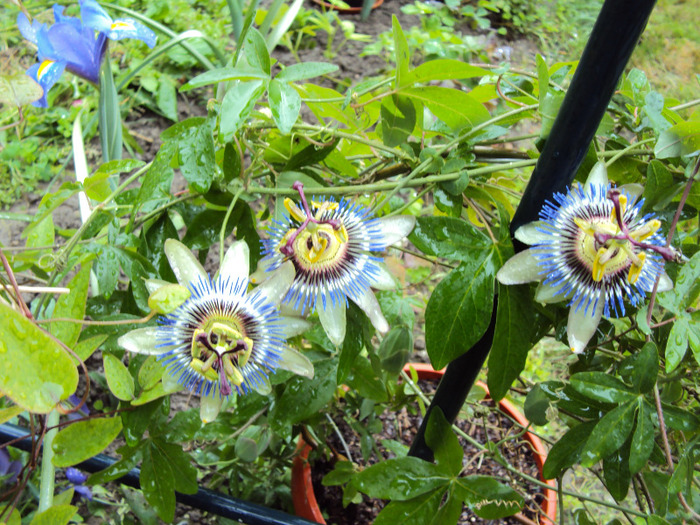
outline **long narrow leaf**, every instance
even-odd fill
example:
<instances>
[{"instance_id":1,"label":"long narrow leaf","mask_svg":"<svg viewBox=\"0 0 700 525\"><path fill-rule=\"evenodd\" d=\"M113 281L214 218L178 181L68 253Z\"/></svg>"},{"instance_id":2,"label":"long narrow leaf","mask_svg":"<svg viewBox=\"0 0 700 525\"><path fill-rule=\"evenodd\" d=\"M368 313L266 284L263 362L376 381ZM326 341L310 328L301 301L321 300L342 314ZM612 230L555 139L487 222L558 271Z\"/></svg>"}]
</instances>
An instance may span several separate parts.
<instances>
[{"instance_id":1,"label":"long narrow leaf","mask_svg":"<svg viewBox=\"0 0 700 525\"><path fill-rule=\"evenodd\" d=\"M82 111L76 117L73 128L72 139L74 166L76 180L81 183L88 177L88 173L87 161L84 148L84 143L81 122ZM78 195L79 201L79 208L82 223L85 223L91 212L88 200L84 191L80 191Z\"/></svg>"},{"instance_id":2,"label":"long narrow leaf","mask_svg":"<svg viewBox=\"0 0 700 525\"><path fill-rule=\"evenodd\" d=\"M109 57L106 57L100 70L100 84L98 108L98 120L102 152L103 162L107 162L121 159L122 147L122 129L118 95L115 85L110 63Z\"/></svg>"},{"instance_id":3,"label":"long narrow leaf","mask_svg":"<svg viewBox=\"0 0 700 525\"><path fill-rule=\"evenodd\" d=\"M295 0L291 5L280 21L269 34L266 39L266 44L269 51L272 51L277 45L279 41L289 28L294 21L303 3L303 0Z\"/></svg>"}]
</instances>

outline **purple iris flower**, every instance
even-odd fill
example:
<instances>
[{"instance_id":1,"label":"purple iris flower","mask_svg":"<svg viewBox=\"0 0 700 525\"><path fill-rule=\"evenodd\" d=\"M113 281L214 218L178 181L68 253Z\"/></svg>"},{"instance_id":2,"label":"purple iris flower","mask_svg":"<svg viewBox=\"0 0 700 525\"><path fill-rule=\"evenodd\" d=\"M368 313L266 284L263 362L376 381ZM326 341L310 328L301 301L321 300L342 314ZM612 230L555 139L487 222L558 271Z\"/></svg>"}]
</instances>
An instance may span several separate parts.
<instances>
[{"instance_id":1,"label":"purple iris flower","mask_svg":"<svg viewBox=\"0 0 700 525\"><path fill-rule=\"evenodd\" d=\"M63 15L64 7L57 5L53 6L55 22L51 27L33 20L31 24L24 13L19 14L17 20L18 27L23 36L37 46L39 63L31 66L26 73L40 85L44 92L42 98L32 104L38 107L47 107L46 94L66 69L71 72L97 85L101 63L107 48L107 39L118 40L125 38L135 38L142 41L152 48L156 42L156 35L145 26L129 18L124 18L113 20L95 0L80 0L81 19Z\"/></svg>"},{"instance_id":2,"label":"purple iris flower","mask_svg":"<svg viewBox=\"0 0 700 525\"><path fill-rule=\"evenodd\" d=\"M69 481L74 489L75 493L84 498L92 501L92 493L89 487L85 486L84 484L88 476L84 474L76 468L68 467L65 472L67 480Z\"/></svg>"},{"instance_id":3,"label":"purple iris flower","mask_svg":"<svg viewBox=\"0 0 700 525\"><path fill-rule=\"evenodd\" d=\"M4 448L0 450L0 478L4 478L8 476L3 482L7 484L13 484L16 480L22 468L22 463L18 460L12 461L7 451Z\"/></svg>"}]
</instances>

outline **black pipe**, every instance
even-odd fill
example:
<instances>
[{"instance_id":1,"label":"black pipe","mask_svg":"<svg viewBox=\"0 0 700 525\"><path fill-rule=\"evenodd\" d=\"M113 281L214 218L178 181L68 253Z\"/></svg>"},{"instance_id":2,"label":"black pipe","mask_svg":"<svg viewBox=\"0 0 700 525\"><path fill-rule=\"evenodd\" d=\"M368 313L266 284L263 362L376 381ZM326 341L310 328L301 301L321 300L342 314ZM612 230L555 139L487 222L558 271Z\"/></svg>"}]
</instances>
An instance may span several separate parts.
<instances>
[{"instance_id":1,"label":"black pipe","mask_svg":"<svg viewBox=\"0 0 700 525\"><path fill-rule=\"evenodd\" d=\"M599 14L563 102L511 223L511 235L519 227L539 218L539 213L546 200L550 200L554 192L566 192L583 160L626 65L645 27L656 0L606 0ZM525 247L519 241L513 240L517 252Z\"/></svg>"},{"instance_id":2,"label":"black pipe","mask_svg":"<svg viewBox=\"0 0 700 525\"><path fill-rule=\"evenodd\" d=\"M624 69L654 7L655 0L606 0L599 14L561 107L510 226L511 235L519 226L538 219L542 206L556 192L566 192L583 160ZM496 311L496 301L494 301L491 324L477 344L464 354L449 363L429 408L427 414L436 406L440 407L449 422L454 421L488 355L493 339ZM425 442L424 434L428 418L426 414L408 454L432 462L433 454ZM514 238L515 251L520 251L526 247Z\"/></svg>"},{"instance_id":3,"label":"black pipe","mask_svg":"<svg viewBox=\"0 0 700 525\"><path fill-rule=\"evenodd\" d=\"M196 494L184 494L176 492L176 500L181 503L219 516L234 520L238 520L248 525L313 525L314 522L270 508L234 498L230 496L206 489L200 488ZM26 429L10 424L2 424L0 428L0 444L18 440L10 446L26 451L31 451L32 441ZM117 460L104 454L99 454L75 466L81 470L92 473L103 470L114 464ZM128 486L140 489L140 470L135 468L114 481Z\"/></svg>"}]
</instances>

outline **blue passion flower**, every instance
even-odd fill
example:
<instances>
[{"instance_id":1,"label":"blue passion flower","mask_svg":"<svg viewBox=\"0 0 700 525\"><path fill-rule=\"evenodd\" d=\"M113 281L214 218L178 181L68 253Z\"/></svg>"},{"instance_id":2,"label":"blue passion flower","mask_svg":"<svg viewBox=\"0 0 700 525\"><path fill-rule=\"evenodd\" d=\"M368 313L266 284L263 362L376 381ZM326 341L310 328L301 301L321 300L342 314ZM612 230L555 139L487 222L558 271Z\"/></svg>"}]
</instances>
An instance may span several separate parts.
<instances>
[{"instance_id":1,"label":"blue passion flower","mask_svg":"<svg viewBox=\"0 0 700 525\"><path fill-rule=\"evenodd\" d=\"M545 205L541 211L539 221L522 226L515 233L515 237L525 243L534 246L510 258L499 271L497 277L500 282L507 285L537 281L541 283L536 293L536 300L546 303L568 300L570 308L567 329L569 345L574 353L581 353L594 334L603 315L616 317L625 314L625 301L636 307L653 288L655 281L659 279L658 291L670 290L673 284L663 270L664 260L678 260L677 251L665 246L663 237L658 233L661 222L651 214L641 215L643 200L637 200L644 188L634 183L613 189L608 181L605 164L600 162L593 169L585 185L572 187L567 194L554 194L554 201Z\"/></svg>"},{"instance_id":2,"label":"blue passion flower","mask_svg":"<svg viewBox=\"0 0 700 525\"><path fill-rule=\"evenodd\" d=\"M220 410L223 400L234 393L241 395L254 390L266 394L271 391L268 375L279 369L285 369L306 377L313 377L313 366L307 358L286 345L286 339L302 332L310 326L305 320L281 316L279 306L295 275L290 263L274 277L248 293L249 250L244 241L235 241L227 251L218 275L211 279L191 251L178 241L170 239L165 242L165 253L180 285L154 280L146 281L150 294L149 303L171 304L166 314L161 316L159 326L136 329L120 337L119 344L128 351L149 355L156 355L166 368L163 380L166 391L171 391L183 387L201 396L201 417L204 422L212 421Z\"/></svg>"},{"instance_id":3,"label":"blue passion flower","mask_svg":"<svg viewBox=\"0 0 700 525\"><path fill-rule=\"evenodd\" d=\"M95 84L99 83L99 73L102 61L106 51L108 39L117 40L124 38L135 38L142 41L152 48L156 42L156 37L153 31L129 18L113 20L94 0L82 0L81 5L81 19L64 15L64 6L53 5L55 23L50 26L35 21L30 21L24 13L18 14L17 23L21 34L28 40L37 46L37 54L39 62L28 69L27 74L41 86L44 92L42 98L32 104L38 107L47 107L46 94L66 70Z\"/></svg>"},{"instance_id":4,"label":"blue passion flower","mask_svg":"<svg viewBox=\"0 0 700 525\"><path fill-rule=\"evenodd\" d=\"M262 280L290 260L295 270L295 278L283 302L302 312L317 311L326 334L335 345L342 344L346 331L346 310L348 297L366 313L377 330L384 333L389 329L372 289L390 289L396 286L394 280L382 263L382 258L373 254L405 238L415 226L415 217L404 215L376 219L367 207L344 199L338 202L332 199L307 202L301 182L297 182L292 186L300 193L302 208L290 199L285 199L284 204L289 213L282 221L276 221L268 228L269 238L263 241L264 256L258 269L251 277L254 282Z\"/></svg>"}]
</instances>

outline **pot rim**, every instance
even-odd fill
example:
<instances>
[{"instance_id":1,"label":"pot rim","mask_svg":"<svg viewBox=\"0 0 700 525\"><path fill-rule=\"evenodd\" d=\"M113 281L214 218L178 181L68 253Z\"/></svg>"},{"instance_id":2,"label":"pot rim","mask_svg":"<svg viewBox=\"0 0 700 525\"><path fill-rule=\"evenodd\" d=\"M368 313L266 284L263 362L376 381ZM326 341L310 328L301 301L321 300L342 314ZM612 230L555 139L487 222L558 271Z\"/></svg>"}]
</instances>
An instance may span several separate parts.
<instances>
[{"instance_id":1,"label":"pot rim","mask_svg":"<svg viewBox=\"0 0 700 525\"><path fill-rule=\"evenodd\" d=\"M326 525L325 520L318 505L313 489L311 477L311 469L308 458L312 449L300 435L292 469L292 496L295 513L299 516ZM542 475L542 469L547 456L547 451L539 437L527 431L523 437L530 443L536 464L542 481L552 488L543 489L544 495L544 500L541 505L544 515L540 517L540 525L555 525L557 513L557 501L556 484L554 480L545 480ZM436 380L440 379L444 373L444 369L436 370L428 363L407 363L403 370L408 373L411 367L415 370L421 379ZM527 427L529 423L523 414L508 400L502 399L499 403L499 408L523 427ZM480 381L476 381L477 385L485 390L487 396L490 395L487 385Z\"/></svg>"}]
</instances>

